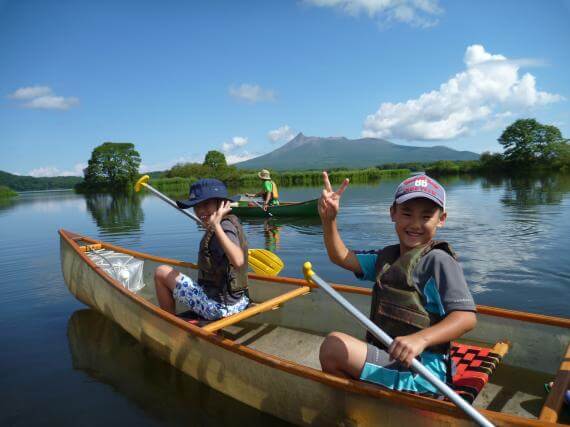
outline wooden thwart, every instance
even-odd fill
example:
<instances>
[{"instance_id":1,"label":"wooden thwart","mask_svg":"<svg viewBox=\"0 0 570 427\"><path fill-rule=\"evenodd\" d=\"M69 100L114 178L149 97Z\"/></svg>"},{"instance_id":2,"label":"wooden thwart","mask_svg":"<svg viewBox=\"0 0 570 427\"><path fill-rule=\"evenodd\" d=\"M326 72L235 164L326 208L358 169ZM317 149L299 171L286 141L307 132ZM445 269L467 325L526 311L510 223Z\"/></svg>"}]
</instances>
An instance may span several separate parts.
<instances>
[{"instance_id":1,"label":"wooden thwart","mask_svg":"<svg viewBox=\"0 0 570 427\"><path fill-rule=\"evenodd\" d=\"M92 245L80 246L79 249L82 252L88 252L90 251L102 249L102 245L100 244L90 244Z\"/></svg>"},{"instance_id":2,"label":"wooden thwart","mask_svg":"<svg viewBox=\"0 0 570 427\"><path fill-rule=\"evenodd\" d=\"M254 306L236 314L205 325L202 329L210 332L214 332L253 316L260 313L270 310L279 305L296 297L306 294L310 292L310 287L306 286L303 286Z\"/></svg>"},{"instance_id":3,"label":"wooden thwart","mask_svg":"<svg viewBox=\"0 0 570 427\"><path fill-rule=\"evenodd\" d=\"M556 423L564 401L564 395L570 386L570 345L569 345L564 356L557 374L554 380L553 386L549 393L540 413L539 420L548 422Z\"/></svg>"}]
</instances>

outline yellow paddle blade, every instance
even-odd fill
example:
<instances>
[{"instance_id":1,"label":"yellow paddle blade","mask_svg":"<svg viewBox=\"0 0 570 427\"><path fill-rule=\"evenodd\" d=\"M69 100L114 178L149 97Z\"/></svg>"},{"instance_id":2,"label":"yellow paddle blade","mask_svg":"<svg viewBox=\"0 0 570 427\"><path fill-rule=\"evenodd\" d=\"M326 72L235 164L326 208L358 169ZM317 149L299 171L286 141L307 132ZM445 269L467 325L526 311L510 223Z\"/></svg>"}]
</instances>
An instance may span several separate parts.
<instances>
[{"instance_id":1,"label":"yellow paddle blade","mask_svg":"<svg viewBox=\"0 0 570 427\"><path fill-rule=\"evenodd\" d=\"M248 257L249 265L254 273L262 275L275 276L283 269L284 263L277 255L270 251L265 249L248 249Z\"/></svg>"},{"instance_id":2,"label":"yellow paddle blade","mask_svg":"<svg viewBox=\"0 0 570 427\"><path fill-rule=\"evenodd\" d=\"M144 175L136 182L135 187L135 191L138 192L140 191L142 186L148 182L150 178L149 175Z\"/></svg>"}]
</instances>

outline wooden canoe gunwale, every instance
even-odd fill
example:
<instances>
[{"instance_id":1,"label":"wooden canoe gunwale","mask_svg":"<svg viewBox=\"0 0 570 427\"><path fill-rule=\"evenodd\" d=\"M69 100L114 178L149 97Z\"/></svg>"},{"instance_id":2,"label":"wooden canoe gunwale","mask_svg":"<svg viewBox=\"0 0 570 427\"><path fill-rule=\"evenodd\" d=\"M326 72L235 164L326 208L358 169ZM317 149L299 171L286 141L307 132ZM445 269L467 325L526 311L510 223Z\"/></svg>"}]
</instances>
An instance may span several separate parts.
<instances>
[{"instance_id":1,"label":"wooden canoe gunwale","mask_svg":"<svg viewBox=\"0 0 570 427\"><path fill-rule=\"evenodd\" d=\"M194 336L259 363L345 391L387 400L399 404L450 416L466 420L466 415L451 403L385 389L359 381L340 378L309 367L303 366L276 356L258 351L198 327L162 310L143 298L127 290L116 280L112 278L94 263L80 248L78 241L83 241L92 244L100 244L105 248L128 254L140 258L168 264L196 269L196 264L146 254L110 244L60 229L58 234L92 270L117 291L122 293L133 300L145 310ZM520 312L492 307L477 306L479 312L499 317L503 317L570 328L570 319L566 319ZM534 426L559 425L483 409L479 411L494 421L506 425ZM262 276L250 274L250 278L270 282L301 286L317 287L301 279ZM342 285L332 285L341 292L370 295L371 289Z\"/></svg>"}]
</instances>

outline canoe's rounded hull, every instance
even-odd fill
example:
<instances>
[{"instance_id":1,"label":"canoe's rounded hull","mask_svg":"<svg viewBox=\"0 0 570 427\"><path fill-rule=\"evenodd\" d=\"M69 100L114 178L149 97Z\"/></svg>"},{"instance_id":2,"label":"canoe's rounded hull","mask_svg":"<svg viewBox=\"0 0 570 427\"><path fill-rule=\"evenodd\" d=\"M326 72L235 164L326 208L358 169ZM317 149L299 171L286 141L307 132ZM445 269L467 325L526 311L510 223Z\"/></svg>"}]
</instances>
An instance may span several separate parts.
<instances>
[{"instance_id":1,"label":"canoe's rounded hull","mask_svg":"<svg viewBox=\"0 0 570 427\"><path fill-rule=\"evenodd\" d=\"M170 364L199 381L252 407L298 425L404 426L421 424L426 426L475 425L450 403L385 390L360 382L339 379L308 367L257 351L215 334L209 333L161 310L142 298L127 291L103 273L94 269L87 257L79 251L70 237L62 232L61 245L61 260L64 279L69 289L79 300L113 320L140 342ZM278 320L283 318L284 323L302 322L308 314L307 303L317 309L325 304L325 298L317 292L311 292L303 302L291 300L291 313L270 312L265 315ZM264 294L277 295L285 289L299 285L284 282L267 285L265 281L253 278L251 285L252 292L260 297ZM537 422L513 416L485 411L497 425L543 425ZM328 302L330 311L322 316L324 322L331 317L339 318L340 309ZM351 293L350 298L358 305L367 305L367 296ZM145 262L149 271L161 260L148 258ZM346 326L350 329L356 326L349 321Z\"/></svg>"},{"instance_id":2,"label":"canoe's rounded hull","mask_svg":"<svg viewBox=\"0 0 570 427\"><path fill-rule=\"evenodd\" d=\"M267 212L253 203L243 202L239 202L239 206L233 207L231 212L240 217L257 217L262 218L269 217L269 213L275 217L317 217L318 215L317 205L318 199L295 203L283 203L277 206L273 206L269 207Z\"/></svg>"}]
</instances>

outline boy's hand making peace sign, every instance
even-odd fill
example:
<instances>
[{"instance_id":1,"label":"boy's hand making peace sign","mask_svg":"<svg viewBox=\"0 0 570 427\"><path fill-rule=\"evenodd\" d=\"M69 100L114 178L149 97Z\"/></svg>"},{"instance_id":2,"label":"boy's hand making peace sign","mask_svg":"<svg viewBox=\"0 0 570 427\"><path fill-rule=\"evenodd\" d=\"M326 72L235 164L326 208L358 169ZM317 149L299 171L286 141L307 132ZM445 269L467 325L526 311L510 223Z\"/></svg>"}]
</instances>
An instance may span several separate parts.
<instances>
[{"instance_id":1,"label":"boy's hand making peace sign","mask_svg":"<svg viewBox=\"0 0 570 427\"><path fill-rule=\"evenodd\" d=\"M338 189L333 192L327 172L323 170L323 180L324 188L318 204L318 211L322 221L333 221L336 217L340 208L340 199L343 193L349 185L349 180L347 177Z\"/></svg>"}]
</instances>

